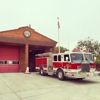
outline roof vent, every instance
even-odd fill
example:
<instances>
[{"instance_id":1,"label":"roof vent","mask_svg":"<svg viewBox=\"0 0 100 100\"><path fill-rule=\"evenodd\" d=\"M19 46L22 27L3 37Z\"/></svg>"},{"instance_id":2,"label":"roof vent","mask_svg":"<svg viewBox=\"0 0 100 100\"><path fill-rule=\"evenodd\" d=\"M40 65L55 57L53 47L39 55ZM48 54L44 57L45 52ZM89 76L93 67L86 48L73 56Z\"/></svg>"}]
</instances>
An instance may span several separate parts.
<instances>
[{"instance_id":1,"label":"roof vent","mask_svg":"<svg viewBox=\"0 0 100 100\"><path fill-rule=\"evenodd\" d=\"M31 28L31 24L29 24L30 29Z\"/></svg>"}]
</instances>

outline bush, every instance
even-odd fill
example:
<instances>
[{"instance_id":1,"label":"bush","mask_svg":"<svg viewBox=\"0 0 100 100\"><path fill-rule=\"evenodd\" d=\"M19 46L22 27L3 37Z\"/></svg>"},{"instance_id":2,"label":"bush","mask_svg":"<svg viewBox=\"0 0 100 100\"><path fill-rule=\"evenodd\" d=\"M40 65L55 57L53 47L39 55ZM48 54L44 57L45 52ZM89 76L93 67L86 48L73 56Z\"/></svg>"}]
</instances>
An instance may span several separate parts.
<instances>
[{"instance_id":1,"label":"bush","mask_svg":"<svg viewBox=\"0 0 100 100\"><path fill-rule=\"evenodd\" d=\"M100 55L99 55L97 56L96 57L96 64L100 64Z\"/></svg>"}]
</instances>

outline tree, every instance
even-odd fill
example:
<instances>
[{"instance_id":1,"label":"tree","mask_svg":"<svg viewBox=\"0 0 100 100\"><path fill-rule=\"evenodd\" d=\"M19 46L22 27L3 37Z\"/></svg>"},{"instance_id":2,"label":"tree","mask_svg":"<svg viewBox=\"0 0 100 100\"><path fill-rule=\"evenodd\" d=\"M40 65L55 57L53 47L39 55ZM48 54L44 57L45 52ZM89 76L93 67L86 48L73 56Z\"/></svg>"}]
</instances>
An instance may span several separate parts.
<instances>
[{"instance_id":1,"label":"tree","mask_svg":"<svg viewBox=\"0 0 100 100\"><path fill-rule=\"evenodd\" d=\"M60 50L69 50L67 48L60 46ZM56 48L57 52L59 50L59 46L57 46Z\"/></svg>"},{"instance_id":2,"label":"tree","mask_svg":"<svg viewBox=\"0 0 100 100\"><path fill-rule=\"evenodd\" d=\"M66 51L70 51L66 48L61 46L60 47L60 53L64 53ZM57 46L56 49L56 53L58 53L59 51L59 46Z\"/></svg>"},{"instance_id":3,"label":"tree","mask_svg":"<svg viewBox=\"0 0 100 100\"><path fill-rule=\"evenodd\" d=\"M99 45L98 41L95 41L89 37L87 39L78 41L77 44L76 48L79 49L84 49L88 50L92 53L96 55L96 56L100 54L100 43Z\"/></svg>"},{"instance_id":4,"label":"tree","mask_svg":"<svg viewBox=\"0 0 100 100\"><path fill-rule=\"evenodd\" d=\"M63 52L68 51L68 49L64 47L60 46L60 51ZM56 46L55 51L56 49L56 54L59 50L59 46ZM54 49L50 48L50 52L52 52L52 50Z\"/></svg>"}]
</instances>

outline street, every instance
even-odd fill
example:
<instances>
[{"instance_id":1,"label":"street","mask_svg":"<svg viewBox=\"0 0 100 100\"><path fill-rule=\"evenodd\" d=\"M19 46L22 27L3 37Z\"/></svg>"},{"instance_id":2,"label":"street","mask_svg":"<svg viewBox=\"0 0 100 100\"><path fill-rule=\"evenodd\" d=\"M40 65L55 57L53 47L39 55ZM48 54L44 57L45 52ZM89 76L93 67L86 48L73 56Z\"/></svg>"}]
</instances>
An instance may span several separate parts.
<instances>
[{"instance_id":1,"label":"street","mask_svg":"<svg viewBox=\"0 0 100 100\"><path fill-rule=\"evenodd\" d=\"M69 79L64 80L66 81L61 81L56 78L57 77L49 76L41 76L40 74L36 73L27 74L21 73L0 73L0 100L100 100L100 76L96 77L93 77L87 78L83 80Z\"/></svg>"}]
</instances>

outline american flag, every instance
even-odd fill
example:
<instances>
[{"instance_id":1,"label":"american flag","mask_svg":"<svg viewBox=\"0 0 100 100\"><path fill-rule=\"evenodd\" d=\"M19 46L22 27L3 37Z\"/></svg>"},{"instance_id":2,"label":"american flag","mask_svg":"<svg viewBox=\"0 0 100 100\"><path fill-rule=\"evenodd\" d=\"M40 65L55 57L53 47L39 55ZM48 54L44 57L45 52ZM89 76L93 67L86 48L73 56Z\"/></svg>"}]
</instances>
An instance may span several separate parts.
<instances>
[{"instance_id":1,"label":"american flag","mask_svg":"<svg viewBox=\"0 0 100 100\"><path fill-rule=\"evenodd\" d=\"M60 28L59 17L57 18L58 20L58 24L57 22L58 28L59 29Z\"/></svg>"}]
</instances>

